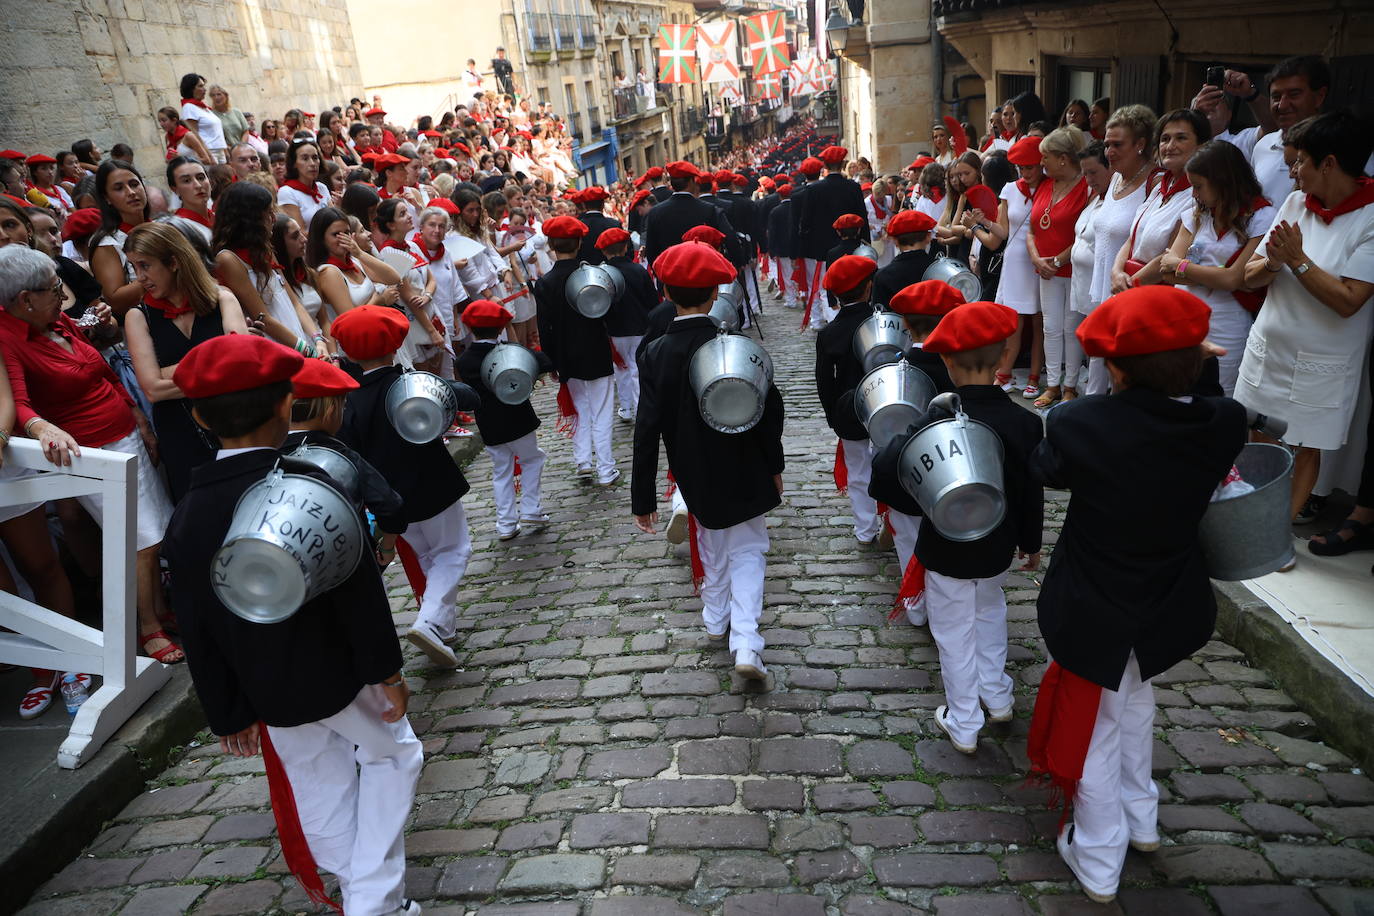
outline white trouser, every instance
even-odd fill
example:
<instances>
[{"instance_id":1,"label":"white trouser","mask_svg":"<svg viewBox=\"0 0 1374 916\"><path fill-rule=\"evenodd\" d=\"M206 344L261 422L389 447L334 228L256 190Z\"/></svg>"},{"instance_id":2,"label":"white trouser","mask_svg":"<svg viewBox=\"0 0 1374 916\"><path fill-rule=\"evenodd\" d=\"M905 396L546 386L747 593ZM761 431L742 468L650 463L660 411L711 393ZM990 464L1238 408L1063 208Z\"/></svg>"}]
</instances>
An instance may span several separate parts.
<instances>
[{"instance_id":1,"label":"white trouser","mask_svg":"<svg viewBox=\"0 0 1374 916\"><path fill-rule=\"evenodd\" d=\"M568 379L567 384L578 415L573 437L574 460L578 467L594 466L598 480L607 481L616 470L612 449L613 376L608 376L592 380Z\"/></svg>"},{"instance_id":2,"label":"white trouser","mask_svg":"<svg viewBox=\"0 0 1374 916\"><path fill-rule=\"evenodd\" d=\"M1082 314L1071 309L1069 305L1071 277L1053 277L1048 279L1039 277L1040 305L1043 319L1046 383L1050 387L1063 384L1077 388L1084 353L1075 332L1078 325L1084 318Z\"/></svg>"},{"instance_id":3,"label":"white trouser","mask_svg":"<svg viewBox=\"0 0 1374 916\"><path fill-rule=\"evenodd\" d=\"M794 259L787 257L776 257L777 280L784 306L788 308L798 308L798 285L793 277L794 265Z\"/></svg>"},{"instance_id":4,"label":"white trouser","mask_svg":"<svg viewBox=\"0 0 1374 916\"><path fill-rule=\"evenodd\" d=\"M620 411L633 418L637 410L639 391L639 373L635 353L642 336L614 337L610 338L612 346L625 364L624 369L617 364L613 364L613 375Z\"/></svg>"},{"instance_id":5,"label":"white trouser","mask_svg":"<svg viewBox=\"0 0 1374 916\"><path fill-rule=\"evenodd\" d=\"M881 521L877 514L877 503L868 493L871 476L872 451L869 440L841 440L848 481L848 495L855 521L855 536L861 540L868 541L877 536L880 530Z\"/></svg>"},{"instance_id":6,"label":"white trouser","mask_svg":"<svg viewBox=\"0 0 1374 916\"><path fill-rule=\"evenodd\" d=\"M748 302L746 319L749 314L756 315L761 314L761 301L755 268L757 262L751 261L749 266L746 270L743 278L746 288L746 294Z\"/></svg>"},{"instance_id":7,"label":"white trouser","mask_svg":"<svg viewBox=\"0 0 1374 916\"><path fill-rule=\"evenodd\" d=\"M486 450L493 463L493 482L498 532L507 533L516 529L519 517L532 518L543 514L540 495L542 471L547 454L538 446L534 430L522 437L503 444L486 446ZM517 506L514 466L518 458L521 468L521 484L519 502Z\"/></svg>"},{"instance_id":8,"label":"white trouser","mask_svg":"<svg viewBox=\"0 0 1374 916\"><path fill-rule=\"evenodd\" d=\"M1083 393L1091 395L1109 393L1110 385L1110 377L1105 363L1105 359L1101 357L1090 357L1089 362L1089 371L1087 387Z\"/></svg>"},{"instance_id":9,"label":"white trouser","mask_svg":"<svg viewBox=\"0 0 1374 916\"><path fill-rule=\"evenodd\" d=\"M954 740L962 744L975 744L984 720L980 699L991 710L1003 709L1012 703L1013 682L1005 670L1007 651L1007 607L1002 589L1005 573L992 577L976 579L956 579L927 569L925 606L931 633L937 646L948 711L946 721Z\"/></svg>"},{"instance_id":10,"label":"white trouser","mask_svg":"<svg viewBox=\"0 0 1374 916\"><path fill-rule=\"evenodd\" d=\"M834 310L829 308L827 294L822 285L825 272L824 261L806 257L803 261L808 289L806 296L813 303L810 318L810 327L817 329L825 325L833 318ZM819 267L819 276L816 274Z\"/></svg>"},{"instance_id":11,"label":"white trouser","mask_svg":"<svg viewBox=\"0 0 1374 916\"><path fill-rule=\"evenodd\" d=\"M914 551L922 520L922 516L912 516L889 508L888 519L893 529L894 543L899 561L899 583L904 576ZM909 605L905 610L908 621L917 626L923 625L927 622L924 610L924 599L918 603L919 609Z\"/></svg>"},{"instance_id":12,"label":"white trouser","mask_svg":"<svg viewBox=\"0 0 1374 916\"><path fill-rule=\"evenodd\" d=\"M350 704L333 716L297 727L268 727L270 738L290 782L304 835L317 865L339 877L344 912L352 916L380 916L402 907L405 897L404 826L412 808L414 793L423 763L423 748L405 717L394 723L383 722L381 715L390 705L379 685L365 686Z\"/></svg>"},{"instance_id":13,"label":"white trouser","mask_svg":"<svg viewBox=\"0 0 1374 916\"><path fill-rule=\"evenodd\" d=\"M698 551L704 574L700 592L703 603L703 621L709 633L721 633L729 625L729 648L733 652L743 649L761 652L765 643L758 631L758 620L762 612L766 558L769 542L765 517L761 515L724 529L709 529L697 524Z\"/></svg>"},{"instance_id":14,"label":"white trouser","mask_svg":"<svg viewBox=\"0 0 1374 916\"><path fill-rule=\"evenodd\" d=\"M409 524L403 536L414 551L427 581L416 621L416 626L427 625L444 641L452 640L456 633L456 594L472 551L468 527L461 501L456 501L433 517Z\"/></svg>"},{"instance_id":15,"label":"white trouser","mask_svg":"<svg viewBox=\"0 0 1374 916\"><path fill-rule=\"evenodd\" d=\"M1117 887L1130 839L1152 843L1158 840L1157 815L1158 789L1151 777L1155 705L1151 682L1141 680L1138 662L1132 652L1117 691L1103 689L1082 776L1073 803L1073 856L1081 870L1085 885L1096 892L1113 893Z\"/></svg>"}]
</instances>

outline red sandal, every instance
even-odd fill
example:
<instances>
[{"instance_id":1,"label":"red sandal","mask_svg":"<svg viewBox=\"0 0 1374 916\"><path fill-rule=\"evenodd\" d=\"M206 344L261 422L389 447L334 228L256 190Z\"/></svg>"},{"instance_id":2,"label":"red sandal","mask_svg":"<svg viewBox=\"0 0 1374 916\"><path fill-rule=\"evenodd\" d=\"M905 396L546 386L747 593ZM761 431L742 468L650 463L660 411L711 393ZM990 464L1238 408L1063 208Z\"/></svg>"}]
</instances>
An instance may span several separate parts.
<instances>
[{"instance_id":1,"label":"red sandal","mask_svg":"<svg viewBox=\"0 0 1374 916\"><path fill-rule=\"evenodd\" d=\"M140 637L140 646L145 653L157 661L165 665L179 664L185 661L185 655L182 649L175 644L167 633L161 629ZM159 650L151 650L147 648L148 643L157 639L165 640L169 645ZM180 653L181 657L168 661L166 657L174 653Z\"/></svg>"}]
</instances>

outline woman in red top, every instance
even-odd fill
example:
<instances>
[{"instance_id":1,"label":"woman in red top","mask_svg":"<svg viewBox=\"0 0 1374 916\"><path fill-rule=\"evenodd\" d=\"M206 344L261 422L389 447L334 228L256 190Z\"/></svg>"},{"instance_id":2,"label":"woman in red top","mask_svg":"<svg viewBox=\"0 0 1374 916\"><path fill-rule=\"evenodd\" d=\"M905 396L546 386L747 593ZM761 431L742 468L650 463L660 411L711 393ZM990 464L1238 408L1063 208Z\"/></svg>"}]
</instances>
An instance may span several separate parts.
<instances>
[{"instance_id":1,"label":"woman in red top","mask_svg":"<svg viewBox=\"0 0 1374 916\"><path fill-rule=\"evenodd\" d=\"M1026 242L1032 265L1039 278L1039 293L1043 327L1047 387L1033 404L1042 410L1059 400L1075 398L1083 354L1075 332L1081 316L1069 308L1071 266L1070 262L1077 218L1089 201L1089 190L1080 168L1078 155L1087 145L1087 134L1076 127L1060 127L1041 139L1040 148L1046 179L1036 189L1032 204Z\"/></svg>"}]
</instances>

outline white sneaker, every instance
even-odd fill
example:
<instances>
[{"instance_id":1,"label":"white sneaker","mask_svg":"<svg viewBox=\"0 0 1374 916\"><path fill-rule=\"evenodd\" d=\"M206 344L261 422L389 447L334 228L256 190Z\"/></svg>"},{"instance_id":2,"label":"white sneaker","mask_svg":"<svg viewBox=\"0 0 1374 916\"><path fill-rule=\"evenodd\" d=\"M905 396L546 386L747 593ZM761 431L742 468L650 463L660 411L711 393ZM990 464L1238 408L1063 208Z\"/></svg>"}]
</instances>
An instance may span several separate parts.
<instances>
[{"instance_id":1,"label":"white sneaker","mask_svg":"<svg viewBox=\"0 0 1374 916\"><path fill-rule=\"evenodd\" d=\"M387 916L421 916L422 909L419 903L413 900L408 899L398 908L390 912Z\"/></svg>"},{"instance_id":2,"label":"white sneaker","mask_svg":"<svg viewBox=\"0 0 1374 916\"><path fill-rule=\"evenodd\" d=\"M957 751L970 756L977 753L977 744L965 744L955 739L945 719L948 711L946 705L941 705L935 710L934 719L935 726L946 734Z\"/></svg>"},{"instance_id":3,"label":"white sneaker","mask_svg":"<svg viewBox=\"0 0 1374 916\"><path fill-rule=\"evenodd\" d=\"M987 706L987 721L994 723L1004 723L1012 721L1014 714L1014 704L1009 704L1002 708L994 709Z\"/></svg>"},{"instance_id":4,"label":"white sneaker","mask_svg":"<svg viewBox=\"0 0 1374 916\"><path fill-rule=\"evenodd\" d=\"M689 520L686 508L674 509L666 530L666 539L673 544L681 544L687 539L689 531Z\"/></svg>"},{"instance_id":5,"label":"white sneaker","mask_svg":"<svg viewBox=\"0 0 1374 916\"><path fill-rule=\"evenodd\" d=\"M908 598L905 609L905 614L908 622L915 626L925 626L928 621L928 616L925 608L924 601L913 601Z\"/></svg>"},{"instance_id":6,"label":"white sneaker","mask_svg":"<svg viewBox=\"0 0 1374 916\"><path fill-rule=\"evenodd\" d=\"M1116 895L1116 888L1106 889L1090 887L1084 880L1080 867L1076 860L1072 844L1074 825L1070 825L1058 835L1056 846L1060 856L1073 873L1088 898L1094 902L1104 904L1112 902Z\"/></svg>"},{"instance_id":7,"label":"white sneaker","mask_svg":"<svg viewBox=\"0 0 1374 916\"><path fill-rule=\"evenodd\" d=\"M519 523L522 528L526 528L538 530L547 527L551 521L550 516L544 513L538 515L521 517Z\"/></svg>"},{"instance_id":8,"label":"white sneaker","mask_svg":"<svg viewBox=\"0 0 1374 916\"><path fill-rule=\"evenodd\" d=\"M406 634L406 639L419 648L437 665L443 667L457 667L458 661L452 650L448 648L436 633L428 625L417 625L411 627Z\"/></svg>"},{"instance_id":9,"label":"white sneaker","mask_svg":"<svg viewBox=\"0 0 1374 916\"><path fill-rule=\"evenodd\" d=\"M1129 843L1130 847L1141 853L1152 853L1158 850L1161 845L1161 840L1157 834L1151 839L1139 839L1134 837L1130 838Z\"/></svg>"},{"instance_id":10,"label":"white sneaker","mask_svg":"<svg viewBox=\"0 0 1374 916\"><path fill-rule=\"evenodd\" d=\"M735 652L735 671L743 677L754 680L763 680L766 676L766 669L758 653L747 649L740 649Z\"/></svg>"},{"instance_id":11,"label":"white sneaker","mask_svg":"<svg viewBox=\"0 0 1374 916\"><path fill-rule=\"evenodd\" d=\"M518 527L514 527L509 529L502 529L498 528L498 539L501 541L508 541L514 539L520 532Z\"/></svg>"},{"instance_id":12,"label":"white sneaker","mask_svg":"<svg viewBox=\"0 0 1374 916\"><path fill-rule=\"evenodd\" d=\"M617 413L619 420L627 423L635 421L635 413L620 409Z\"/></svg>"},{"instance_id":13,"label":"white sneaker","mask_svg":"<svg viewBox=\"0 0 1374 916\"><path fill-rule=\"evenodd\" d=\"M598 486L604 487L608 487L616 483L622 476L618 468L614 468L610 476L604 479L598 478L596 482Z\"/></svg>"},{"instance_id":14,"label":"white sneaker","mask_svg":"<svg viewBox=\"0 0 1374 916\"><path fill-rule=\"evenodd\" d=\"M595 476L595 471L591 465L578 465L576 473L577 477L584 480L591 479Z\"/></svg>"}]
</instances>

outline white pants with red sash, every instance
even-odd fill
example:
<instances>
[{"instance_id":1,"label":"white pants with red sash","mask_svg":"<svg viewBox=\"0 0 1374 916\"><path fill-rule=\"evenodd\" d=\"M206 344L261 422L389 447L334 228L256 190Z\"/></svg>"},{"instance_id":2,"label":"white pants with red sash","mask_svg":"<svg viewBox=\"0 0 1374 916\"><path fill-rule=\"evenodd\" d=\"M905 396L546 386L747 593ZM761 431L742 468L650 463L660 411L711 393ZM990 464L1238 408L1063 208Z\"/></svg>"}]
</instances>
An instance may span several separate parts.
<instances>
[{"instance_id":1,"label":"white pants with red sash","mask_svg":"<svg viewBox=\"0 0 1374 916\"><path fill-rule=\"evenodd\" d=\"M611 345L620 357L620 362L613 363L613 377L621 415L631 419L636 415L639 396L639 372L635 353L642 336L610 337Z\"/></svg>"},{"instance_id":2,"label":"white pants with red sash","mask_svg":"<svg viewBox=\"0 0 1374 916\"><path fill-rule=\"evenodd\" d=\"M350 704L333 716L300 726L281 728L269 726L270 740L281 761L294 796L301 827L317 866L338 876L345 916L381 916L402 906L405 896L404 826L409 815L423 760L422 746L405 717L394 723L383 722L380 714L390 706L380 686L365 686Z\"/></svg>"},{"instance_id":3,"label":"white pants with red sash","mask_svg":"<svg viewBox=\"0 0 1374 916\"><path fill-rule=\"evenodd\" d=\"M893 538L899 561L899 568L904 574L912 557L923 517L908 515L889 508L888 519L893 529ZM909 602L905 610L906 617L911 624L918 626L925 625L927 621L923 599L919 602Z\"/></svg>"},{"instance_id":4,"label":"white pants with red sash","mask_svg":"<svg viewBox=\"0 0 1374 916\"><path fill-rule=\"evenodd\" d=\"M957 579L927 569L925 583L925 606L930 630L937 646L947 705L946 722L955 741L964 744L975 744L985 719L980 700L991 710L1003 709L1013 702L1013 682L1005 669L1008 636L1006 604L1002 586L1006 573L987 578Z\"/></svg>"},{"instance_id":5,"label":"white pants with red sash","mask_svg":"<svg viewBox=\"0 0 1374 916\"><path fill-rule=\"evenodd\" d=\"M566 383L578 415L573 435L573 450L575 463L579 467L593 466L599 481L606 482L613 476L616 467L612 449L612 437L614 389L613 376L609 375L592 380L568 379Z\"/></svg>"},{"instance_id":6,"label":"white pants with red sash","mask_svg":"<svg viewBox=\"0 0 1374 916\"><path fill-rule=\"evenodd\" d=\"M855 536L862 541L870 541L880 533L882 523L877 513L877 503L869 494L873 454L870 440L842 440L843 457L847 475L847 491L855 521Z\"/></svg>"},{"instance_id":7,"label":"white pants with red sash","mask_svg":"<svg viewBox=\"0 0 1374 916\"><path fill-rule=\"evenodd\" d=\"M532 431L521 438L497 445L487 445L485 448L493 463L492 473L498 532L504 534L516 529L520 518L533 518L542 515L541 488L542 471L547 456L537 443L536 432ZM520 466L520 493L517 501L515 467L517 460Z\"/></svg>"},{"instance_id":8,"label":"white pants with red sash","mask_svg":"<svg viewBox=\"0 0 1374 916\"><path fill-rule=\"evenodd\" d=\"M787 257L779 257L775 259L777 274L777 282L782 298L784 307L795 308L799 307L798 298L798 285L793 276L794 266L794 259Z\"/></svg>"},{"instance_id":9,"label":"white pants with red sash","mask_svg":"<svg viewBox=\"0 0 1374 916\"><path fill-rule=\"evenodd\" d=\"M709 529L699 524L695 525L699 555L705 575L699 591L703 602L703 622L710 633L721 633L729 626L729 648L733 652L743 649L761 652L765 643L758 631L758 621L762 611L766 562L769 540L765 516L759 516L723 529Z\"/></svg>"},{"instance_id":10,"label":"white pants with red sash","mask_svg":"<svg viewBox=\"0 0 1374 916\"><path fill-rule=\"evenodd\" d=\"M403 537L415 553L426 582L416 622L417 626L428 625L442 641L452 640L456 633L456 594L472 552L472 547L464 509L460 500L456 501L431 518L409 524Z\"/></svg>"}]
</instances>

